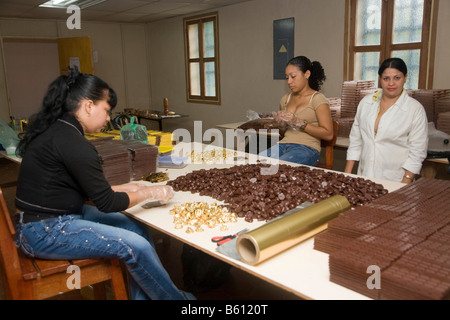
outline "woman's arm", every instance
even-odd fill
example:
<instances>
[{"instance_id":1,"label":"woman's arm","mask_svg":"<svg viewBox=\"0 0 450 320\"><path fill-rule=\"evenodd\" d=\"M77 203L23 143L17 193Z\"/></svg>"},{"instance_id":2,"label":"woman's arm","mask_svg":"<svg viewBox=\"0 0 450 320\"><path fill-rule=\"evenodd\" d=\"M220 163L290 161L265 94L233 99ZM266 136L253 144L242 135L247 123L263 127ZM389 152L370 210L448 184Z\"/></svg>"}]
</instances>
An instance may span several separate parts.
<instances>
[{"instance_id":1,"label":"woman's arm","mask_svg":"<svg viewBox=\"0 0 450 320\"><path fill-rule=\"evenodd\" d=\"M135 191L130 191L126 192L129 198L130 202L128 207L132 207L146 200L152 200L150 199L158 200L164 203L172 199L174 194L173 190L171 186L163 185L159 185L157 186L144 186Z\"/></svg>"},{"instance_id":2,"label":"woman's arm","mask_svg":"<svg viewBox=\"0 0 450 320\"><path fill-rule=\"evenodd\" d=\"M333 139L333 124L330 111L328 104L322 104L317 107L316 112L316 116L318 120L318 126L309 124L307 123L304 127L305 121L299 118L295 115L290 112L285 111L281 111L273 118L279 122L284 122L296 128L300 129L314 137L328 141Z\"/></svg>"},{"instance_id":3,"label":"woman's arm","mask_svg":"<svg viewBox=\"0 0 450 320\"><path fill-rule=\"evenodd\" d=\"M310 125L306 125L304 131L309 134L319 139L329 141L333 139L333 124L330 111L328 104L321 104L316 110L316 116L318 120L318 126Z\"/></svg>"},{"instance_id":4,"label":"woman's arm","mask_svg":"<svg viewBox=\"0 0 450 320\"><path fill-rule=\"evenodd\" d=\"M352 173L353 168L356 162L357 161L352 160L348 160L347 159L346 164L344 171L346 173Z\"/></svg>"}]
</instances>

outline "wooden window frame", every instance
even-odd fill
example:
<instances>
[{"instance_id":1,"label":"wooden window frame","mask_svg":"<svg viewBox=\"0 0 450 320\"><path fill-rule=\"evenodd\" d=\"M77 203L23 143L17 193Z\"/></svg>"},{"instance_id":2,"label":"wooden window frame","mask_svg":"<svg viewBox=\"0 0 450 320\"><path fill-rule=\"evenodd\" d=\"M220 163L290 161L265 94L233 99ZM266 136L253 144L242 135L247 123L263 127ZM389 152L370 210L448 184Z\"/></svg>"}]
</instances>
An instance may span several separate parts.
<instances>
[{"instance_id":1,"label":"wooden window frame","mask_svg":"<svg viewBox=\"0 0 450 320\"><path fill-rule=\"evenodd\" d=\"M361 79L353 79L354 73L355 54L362 52L380 52L380 63L390 57L392 51L401 50L410 50L421 49L418 89L433 89L434 64L437 22L439 0L424 0L424 16L422 30L422 37L421 42L401 44L392 44L392 36L394 9L395 1L391 0L382 0L381 33L380 45L355 46L357 3L358 0L346 0L345 33L345 39L344 44L345 48L344 59L344 81L359 80Z\"/></svg>"},{"instance_id":2,"label":"wooden window frame","mask_svg":"<svg viewBox=\"0 0 450 320\"><path fill-rule=\"evenodd\" d=\"M221 105L220 84L219 43L218 18L218 12L209 13L197 16L184 18L183 22L184 28L185 50L186 89L187 102ZM203 31L202 24L210 21L214 22L214 57L208 58L203 57ZM214 62L215 70L215 91L216 95L214 97L206 96L205 91L204 66L208 62ZM188 25L192 24L198 24L199 26L198 30L199 48L199 58L193 59L189 57L189 44ZM198 62L200 66L200 95L191 95L190 63Z\"/></svg>"}]
</instances>

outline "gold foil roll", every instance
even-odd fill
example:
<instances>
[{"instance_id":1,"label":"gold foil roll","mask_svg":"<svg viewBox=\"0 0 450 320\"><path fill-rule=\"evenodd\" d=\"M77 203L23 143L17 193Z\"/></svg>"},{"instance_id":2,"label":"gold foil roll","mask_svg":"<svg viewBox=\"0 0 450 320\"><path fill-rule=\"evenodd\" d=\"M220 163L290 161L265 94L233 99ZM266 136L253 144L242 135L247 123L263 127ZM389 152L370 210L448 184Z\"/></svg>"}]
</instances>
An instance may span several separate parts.
<instances>
[{"instance_id":1,"label":"gold foil roll","mask_svg":"<svg viewBox=\"0 0 450 320\"><path fill-rule=\"evenodd\" d=\"M278 219L269 222L258 228L238 236L236 243L237 250L242 261L251 265L255 265L297 244L305 240L326 229L328 221L334 219L342 212L349 210L351 206L347 199L343 196L337 195L321 201L308 207L301 209Z\"/></svg>"}]
</instances>

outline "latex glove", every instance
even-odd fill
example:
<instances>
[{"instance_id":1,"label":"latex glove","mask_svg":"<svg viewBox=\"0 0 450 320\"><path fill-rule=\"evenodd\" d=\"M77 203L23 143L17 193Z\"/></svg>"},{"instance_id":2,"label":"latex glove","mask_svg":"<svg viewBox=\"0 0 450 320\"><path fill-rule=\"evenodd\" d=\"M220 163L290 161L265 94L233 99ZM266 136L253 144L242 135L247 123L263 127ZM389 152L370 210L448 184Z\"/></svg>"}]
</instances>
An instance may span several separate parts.
<instances>
[{"instance_id":1,"label":"latex glove","mask_svg":"<svg viewBox=\"0 0 450 320\"><path fill-rule=\"evenodd\" d=\"M162 201L160 202L165 203L169 201L173 198L174 194L173 188L170 186L165 185L161 186L150 186L139 189L139 193L146 199L152 199Z\"/></svg>"},{"instance_id":2,"label":"latex glove","mask_svg":"<svg viewBox=\"0 0 450 320\"><path fill-rule=\"evenodd\" d=\"M294 114L290 112L286 111L281 111L274 115L274 119L278 122L280 123L284 123L295 129L295 128L300 126L302 125L304 121L300 119Z\"/></svg>"},{"instance_id":3,"label":"latex glove","mask_svg":"<svg viewBox=\"0 0 450 320\"><path fill-rule=\"evenodd\" d=\"M136 192L143 188L148 187L148 185L140 183L128 183L126 184L112 186L113 190L117 192Z\"/></svg>"}]
</instances>

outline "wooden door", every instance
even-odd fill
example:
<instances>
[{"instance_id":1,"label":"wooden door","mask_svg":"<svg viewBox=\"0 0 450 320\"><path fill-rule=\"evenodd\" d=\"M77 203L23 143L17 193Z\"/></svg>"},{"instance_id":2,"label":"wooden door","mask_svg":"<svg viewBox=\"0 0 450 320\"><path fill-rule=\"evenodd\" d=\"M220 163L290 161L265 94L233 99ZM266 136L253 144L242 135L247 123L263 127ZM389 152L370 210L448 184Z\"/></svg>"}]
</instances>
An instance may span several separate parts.
<instances>
[{"instance_id":1,"label":"wooden door","mask_svg":"<svg viewBox=\"0 0 450 320\"><path fill-rule=\"evenodd\" d=\"M58 48L60 71L61 74L67 74L68 68L74 65L78 65L81 72L83 73L94 74L94 66L92 52L92 43L91 38L86 36L87 37L61 38L57 39Z\"/></svg>"}]
</instances>

